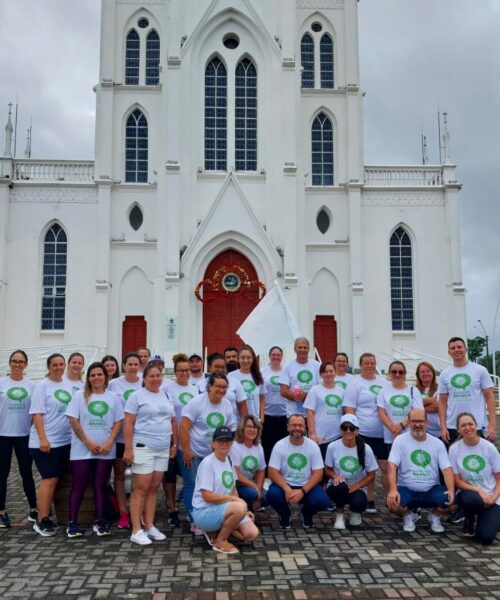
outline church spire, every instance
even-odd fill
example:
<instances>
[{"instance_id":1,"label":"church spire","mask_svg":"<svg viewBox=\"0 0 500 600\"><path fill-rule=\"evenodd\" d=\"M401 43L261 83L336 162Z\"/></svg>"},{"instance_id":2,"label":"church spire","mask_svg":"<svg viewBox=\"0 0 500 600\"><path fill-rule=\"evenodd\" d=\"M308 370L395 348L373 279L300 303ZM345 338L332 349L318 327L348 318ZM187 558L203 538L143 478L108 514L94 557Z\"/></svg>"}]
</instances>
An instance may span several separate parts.
<instances>
[{"instance_id":1,"label":"church spire","mask_svg":"<svg viewBox=\"0 0 500 600\"><path fill-rule=\"evenodd\" d=\"M13 128L11 116L12 114L12 109L13 103L8 103L9 110L7 122L5 128L5 142L4 157L8 158L12 158L12 144Z\"/></svg>"},{"instance_id":2,"label":"church spire","mask_svg":"<svg viewBox=\"0 0 500 600\"><path fill-rule=\"evenodd\" d=\"M444 154L444 164L451 164L450 155L450 135L448 127L447 116L447 112L443 112L443 134L442 138Z\"/></svg>"}]
</instances>

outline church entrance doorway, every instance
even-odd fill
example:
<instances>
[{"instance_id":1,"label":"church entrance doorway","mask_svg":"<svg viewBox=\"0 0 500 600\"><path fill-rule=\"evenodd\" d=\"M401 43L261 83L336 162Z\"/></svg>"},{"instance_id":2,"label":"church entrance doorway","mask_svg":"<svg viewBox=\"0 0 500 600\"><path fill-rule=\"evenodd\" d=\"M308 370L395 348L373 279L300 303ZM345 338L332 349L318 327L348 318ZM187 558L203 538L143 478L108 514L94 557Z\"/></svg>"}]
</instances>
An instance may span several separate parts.
<instances>
[{"instance_id":1,"label":"church entrance doorway","mask_svg":"<svg viewBox=\"0 0 500 600\"><path fill-rule=\"evenodd\" d=\"M259 301L259 290L256 271L251 262L241 253L233 249L228 249L216 256L210 263L205 272L203 290L203 348L209 354L213 352L222 352L228 345L239 347L244 343L236 333L240 326ZM242 285L244 281L252 283L249 285Z\"/></svg>"},{"instance_id":2,"label":"church entrance doorway","mask_svg":"<svg viewBox=\"0 0 500 600\"><path fill-rule=\"evenodd\" d=\"M126 316L122 325L122 357L129 352L136 352L138 348L146 347L147 337L147 324L144 316Z\"/></svg>"},{"instance_id":3,"label":"church entrance doorway","mask_svg":"<svg viewBox=\"0 0 500 600\"><path fill-rule=\"evenodd\" d=\"M337 351L337 324L333 315L316 315L314 322L314 344L320 356L322 361L332 361Z\"/></svg>"}]
</instances>

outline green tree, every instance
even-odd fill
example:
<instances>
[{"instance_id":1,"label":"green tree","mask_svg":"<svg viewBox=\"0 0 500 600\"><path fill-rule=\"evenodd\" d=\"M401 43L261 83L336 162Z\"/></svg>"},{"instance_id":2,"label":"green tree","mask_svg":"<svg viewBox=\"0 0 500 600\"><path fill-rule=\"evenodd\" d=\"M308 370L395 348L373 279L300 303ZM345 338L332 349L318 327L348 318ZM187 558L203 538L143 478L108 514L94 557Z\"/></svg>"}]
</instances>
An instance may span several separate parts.
<instances>
[{"instance_id":1,"label":"green tree","mask_svg":"<svg viewBox=\"0 0 500 600\"><path fill-rule=\"evenodd\" d=\"M478 336L474 338L468 338L467 342L468 346L468 356L471 361L476 362L482 356L486 343L485 337Z\"/></svg>"},{"instance_id":2,"label":"green tree","mask_svg":"<svg viewBox=\"0 0 500 600\"><path fill-rule=\"evenodd\" d=\"M491 373L493 372L492 354L488 355L490 356L485 356L479 359L477 362L482 365ZM500 351L495 351L496 367L496 373L500 376Z\"/></svg>"}]
</instances>

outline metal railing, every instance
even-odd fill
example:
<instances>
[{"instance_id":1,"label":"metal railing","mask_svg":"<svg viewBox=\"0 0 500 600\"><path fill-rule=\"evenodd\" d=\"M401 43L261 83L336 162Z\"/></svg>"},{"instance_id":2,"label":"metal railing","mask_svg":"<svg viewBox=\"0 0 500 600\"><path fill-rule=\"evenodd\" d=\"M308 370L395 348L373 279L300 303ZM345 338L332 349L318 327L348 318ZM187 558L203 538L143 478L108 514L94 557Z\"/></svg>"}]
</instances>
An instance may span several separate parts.
<instances>
[{"instance_id":1,"label":"metal railing","mask_svg":"<svg viewBox=\"0 0 500 600\"><path fill-rule=\"evenodd\" d=\"M56 182L85 183L92 183L94 180L94 161L46 160L14 160L14 181Z\"/></svg>"}]
</instances>

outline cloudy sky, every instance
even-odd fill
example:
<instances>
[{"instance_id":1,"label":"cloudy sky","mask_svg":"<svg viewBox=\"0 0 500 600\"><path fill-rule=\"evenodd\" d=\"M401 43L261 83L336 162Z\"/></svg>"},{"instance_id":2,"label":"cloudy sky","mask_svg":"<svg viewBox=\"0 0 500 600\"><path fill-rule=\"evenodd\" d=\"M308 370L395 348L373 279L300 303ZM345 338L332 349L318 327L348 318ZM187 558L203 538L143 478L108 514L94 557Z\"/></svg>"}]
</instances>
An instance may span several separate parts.
<instances>
[{"instance_id":1,"label":"cloudy sky","mask_svg":"<svg viewBox=\"0 0 500 600\"><path fill-rule=\"evenodd\" d=\"M500 158L500 0L360 0L359 5L361 67L361 85L365 92L365 163L370 164L420 164L421 131L427 135L430 163L438 162L437 109L448 112L451 138L451 159L458 165L457 178L464 186L460 196L462 227L463 271L467 295L469 336L479 335L477 320L482 320L488 334L492 335L494 313L500 297L500 192L497 188ZM31 117L33 124L33 158L93 158L95 99L92 89L98 78L100 1L93 0L0 0L0 60L2 75L0 86L0 126L5 122L8 101L19 104L17 156L24 156L26 132ZM496 348L500 349L500 313L497 324Z\"/></svg>"}]
</instances>

